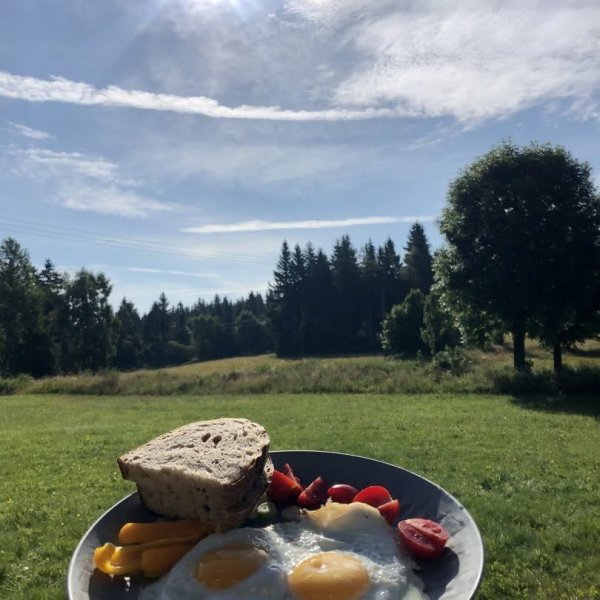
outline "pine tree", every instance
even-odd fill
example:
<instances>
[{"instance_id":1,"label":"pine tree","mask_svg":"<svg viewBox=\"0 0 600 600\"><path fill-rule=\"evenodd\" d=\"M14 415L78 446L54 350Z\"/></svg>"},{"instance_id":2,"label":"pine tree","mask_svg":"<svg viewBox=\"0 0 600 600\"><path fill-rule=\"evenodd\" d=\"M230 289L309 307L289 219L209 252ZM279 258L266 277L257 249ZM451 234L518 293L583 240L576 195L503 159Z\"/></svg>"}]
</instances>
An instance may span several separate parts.
<instances>
[{"instance_id":1,"label":"pine tree","mask_svg":"<svg viewBox=\"0 0 600 600\"><path fill-rule=\"evenodd\" d=\"M273 275L274 283L269 285L268 304L268 313L271 321L276 351L278 355L288 356L297 354L299 349L299 331L300 325L295 303L295 286L292 263L292 256L287 241L283 241L281 252Z\"/></svg>"},{"instance_id":2,"label":"pine tree","mask_svg":"<svg viewBox=\"0 0 600 600\"><path fill-rule=\"evenodd\" d=\"M316 253L311 245L307 245L305 250L306 274L304 289L304 301L302 309L302 319L301 334L306 354L330 354L336 349L335 326L336 302L336 295L330 263L325 253L320 248Z\"/></svg>"},{"instance_id":3,"label":"pine tree","mask_svg":"<svg viewBox=\"0 0 600 600\"><path fill-rule=\"evenodd\" d=\"M373 351L378 347L378 333L380 322L380 303L379 267L377 259L376 249L370 239L361 250L360 267L363 294L362 299L363 303L361 311L363 320L363 328L366 345L366 349Z\"/></svg>"},{"instance_id":4,"label":"pine tree","mask_svg":"<svg viewBox=\"0 0 600 600\"><path fill-rule=\"evenodd\" d=\"M143 318L143 336L146 349L146 363L152 367L162 367L168 364L168 346L170 327L170 313L168 300L163 291L160 296L158 302L154 302L149 313Z\"/></svg>"},{"instance_id":5,"label":"pine tree","mask_svg":"<svg viewBox=\"0 0 600 600\"><path fill-rule=\"evenodd\" d=\"M409 289L418 289L425 294L429 293L433 280L432 257L424 229L420 223L416 222L412 226L410 230L407 243L405 247L404 261L405 265L403 271Z\"/></svg>"},{"instance_id":6,"label":"pine tree","mask_svg":"<svg viewBox=\"0 0 600 600\"><path fill-rule=\"evenodd\" d=\"M0 246L0 326L3 338L3 351L0 357L0 372L10 375L21 373L29 373L35 376L51 374L54 368L54 357L52 351L52 341L43 312L44 296L28 252L21 247L14 238L6 238Z\"/></svg>"},{"instance_id":7,"label":"pine tree","mask_svg":"<svg viewBox=\"0 0 600 600\"><path fill-rule=\"evenodd\" d=\"M378 247L377 259L379 270L380 315L380 322L382 322L389 311L393 306L402 302L407 292L401 275L402 265L401 260L399 255L396 251L394 242L389 237L382 247Z\"/></svg>"},{"instance_id":8,"label":"pine tree","mask_svg":"<svg viewBox=\"0 0 600 600\"><path fill-rule=\"evenodd\" d=\"M116 314L118 326L118 333L116 343L116 351L114 361L115 368L123 370L134 369L143 366L143 351L142 328L141 319L133 303L123 298Z\"/></svg>"},{"instance_id":9,"label":"pine tree","mask_svg":"<svg viewBox=\"0 0 600 600\"><path fill-rule=\"evenodd\" d=\"M345 352L358 351L358 334L361 322L361 316L360 312L361 304L360 292L361 288L361 280L356 251L351 242L349 236L345 235L335 242L331 262L334 286L336 293L336 339L338 346L338 350Z\"/></svg>"}]
</instances>

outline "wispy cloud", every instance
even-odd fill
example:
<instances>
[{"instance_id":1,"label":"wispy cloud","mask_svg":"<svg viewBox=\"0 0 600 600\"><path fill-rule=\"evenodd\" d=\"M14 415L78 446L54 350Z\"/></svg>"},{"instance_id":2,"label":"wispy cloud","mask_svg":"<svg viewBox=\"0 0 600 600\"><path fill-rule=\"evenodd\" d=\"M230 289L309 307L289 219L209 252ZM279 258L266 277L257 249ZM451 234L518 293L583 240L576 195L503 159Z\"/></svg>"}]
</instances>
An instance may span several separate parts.
<instances>
[{"instance_id":1,"label":"wispy cloud","mask_svg":"<svg viewBox=\"0 0 600 600\"><path fill-rule=\"evenodd\" d=\"M600 5L593 1L570 3L542 3L525 0L511 0L501 3L483 0L454 3L415 2L411 8L374 15L367 8L368 0L363 0L363 10L370 18L358 18L352 27L352 43L363 58L357 69L336 87L333 98L335 105L354 108L392 105L404 108L406 113L420 117L453 117L462 122L480 122L487 119L507 116L540 103L556 99L568 99L572 113L581 115L581 102L586 104L588 118L598 114L598 91L600 87L600 54L597 49L600 32ZM308 1L302 9L306 17L329 26L337 13L339 19L347 18L347 11L327 11L339 3L334 0ZM352 0L354 8L362 2Z\"/></svg>"},{"instance_id":2,"label":"wispy cloud","mask_svg":"<svg viewBox=\"0 0 600 600\"><path fill-rule=\"evenodd\" d=\"M276 230L322 229L370 225L400 223L429 222L434 221L436 217L431 215L423 216L406 216L402 217L386 216L377 216L331 220L312 220L277 222L273 222L258 220L227 224L213 224L181 229L183 232L205 234L221 233L250 232Z\"/></svg>"},{"instance_id":3,"label":"wispy cloud","mask_svg":"<svg viewBox=\"0 0 600 600\"><path fill-rule=\"evenodd\" d=\"M116 85L102 87L61 77L37 78L0 70L0 96L32 102L57 102L83 106L117 107L198 115L216 119L288 121L344 121L404 117L422 119L449 117L465 124L509 116L530 107L554 101L565 102L566 110L581 118L600 119L600 55L597 44L600 33L600 6L596 0L569 2L526 0L466 0L459 2L399 2L395 0L289 0L279 3L208 2L182 1L167 3L157 18L149 46L160 48L172 33L168 19L178 19L176 34L181 43L166 57L157 52L147 57L161 87L177 93L153 93L152 83L141 78L129 88ZM187 95L185 90L201 84L207 95ZM189 61L190 55L208 57L203 61Z\"/></svg>"},{"instance_id":4,"label":"wispy cloud","mask_svg":"<svg viewBox=\"0 0 600 600\"><path fill-rule=\"evenodd\" d=\"M224 106L216 100L203 96L180 96L136 90L128 90L115 86L99 89L89 84L57 77L47 80L17 75L0 70L0 96L34 102L58 102L89 106L99 106L131 108L202 115L206 117L225 119L243 119L285 121L337 121L395 117L405 114L404 110L391 108L362 108L358 109L338 108L311 111L307 110L290 110L275 106L257 106L243 105L235 107Z\"/></svg>"},{"instance_id":5,"label":"wispy cloud","mask_svg":"<svg viewBox=\"0 0 600 600\"><path fill-rule=\"evenodd\" d=\"M212 273L202 273L185 271L173 270L160 269L154 268L132 267L128 267L127 271L139 273L156 274L163 274L177 276L193 277L202 278L214 278L219 276Z\"/></svg>"},{"instance_id":6,"label":"wispy cloud","mask_svg":"<svg viewBox=\"0 0 600 600\"><path fill-rule=\"evenodd\" d=\"M96 186L92 184L83 182L78 183L68 182L63 185L59 191L58 198L64 207L79 211L87 211L107 215L112 215L130 218L141 218L146 217L153 213L159 212L172 211L174 207L147 197L132 190L121 188L115 185L103 186Z\"/></svg>"},{"instance_id":7,"label":"wispy cloud","mask_svg":"<svg viewBox=\"0 0 600 600\"><path fill-rule=\"evenodd\" d=\"M46 149L32 148L26 149L12 148L10 152L12 157L12 173L49 186L54 201L69 209L130 218L142 218L154 213L174 210L175 206L148 197L136 190L137 182L120 176L119 165L100 156L87 155L77 152L58 152Z\"/></svg>"},{"instance_id":8,"label":"wispy cloud","mask_svg":"<svg viewBox=\"0 0 600 600\"><path fill-rule=\"evenodd\" d=\"M12 130L24 137L31 139L38 140L43 140L48 139L52 137L49 133L39 130L20 124L12 122L9 122L10 127L11 126Z\"/></svg>"}]
</instances>

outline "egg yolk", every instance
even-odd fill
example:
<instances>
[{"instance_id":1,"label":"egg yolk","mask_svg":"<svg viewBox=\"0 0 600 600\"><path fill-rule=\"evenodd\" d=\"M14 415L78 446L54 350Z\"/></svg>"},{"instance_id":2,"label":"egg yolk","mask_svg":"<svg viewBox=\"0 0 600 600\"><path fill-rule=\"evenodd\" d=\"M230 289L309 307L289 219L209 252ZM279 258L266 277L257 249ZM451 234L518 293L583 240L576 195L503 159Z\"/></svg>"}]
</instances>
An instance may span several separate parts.
<instances>
[{"instance_id":1,"label":"egg yolk","mask_svg":"<svg viewBox=\"0 0 600 600\"><path fill-rule=\"evenodd\" d=\"M241 544L221 547L205 554L198 562L196 568L196 577L205 587L213 589L224 589L234 586L250 576L266 563L268 556L266 550L247 544Z\"/></svg>"},{"instance_id":2,"label":"egg yolk","mask_svg":"<svg viewBox=\"0 0 600 600\"><path fill-rule=\"evenodd\" d=\"M326 552L311 556L297 565L288 577L289 588L298 600L358 600L364 596L369 585L369 578L366 568L359 560L351 556L337 552Z\"/></svg>"}]
</instances>

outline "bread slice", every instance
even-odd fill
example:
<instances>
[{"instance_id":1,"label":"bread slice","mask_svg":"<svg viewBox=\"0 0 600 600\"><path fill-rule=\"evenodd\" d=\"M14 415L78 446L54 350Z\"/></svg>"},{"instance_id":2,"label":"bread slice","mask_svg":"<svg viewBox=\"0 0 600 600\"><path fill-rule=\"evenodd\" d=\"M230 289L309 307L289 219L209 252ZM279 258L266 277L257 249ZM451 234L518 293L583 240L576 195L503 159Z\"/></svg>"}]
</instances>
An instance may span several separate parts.
<instances>
[{"instance_id":1,"label":"bread slice","mask_svg":"<svg viewBox=\"0 0 600 600\"><path fill-rule=\"evenodd\" d=\"M156 438L118 458L117 462L123 478L135 482L142 502L149 510L166 517L182 519L199 519L213 526L216 531L226 531L242 524L265 491L272 475L273 467L269 454L270 441L267 433L263 427L246 419L223 418L188 424Z\"/></svg>"}]
</instances>

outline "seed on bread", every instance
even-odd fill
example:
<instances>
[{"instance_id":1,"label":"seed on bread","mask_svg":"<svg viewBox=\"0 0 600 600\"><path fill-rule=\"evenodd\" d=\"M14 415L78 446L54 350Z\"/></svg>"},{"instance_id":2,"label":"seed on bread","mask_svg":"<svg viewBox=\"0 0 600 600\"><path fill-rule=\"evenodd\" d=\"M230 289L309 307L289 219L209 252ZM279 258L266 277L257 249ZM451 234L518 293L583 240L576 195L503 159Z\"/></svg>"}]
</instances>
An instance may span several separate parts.
<instances>
[{"instance_id":1,"label":"seed on bread","mask_svg":"<svg viewBox=\"0 0 600 600\"><path fill-rule=\"evenodd\" d=\"M148 509L163 516L180 519L199 519L211 525L218 531L225 531L243 523L266 489L272 474L273 466L269 456L269 437L263 427L246 419L223 418L214 420L191 423L164 434L121 456L117 461L123 478L135 482L141 499Z\"/></svg>"}]
</instances>

